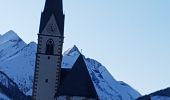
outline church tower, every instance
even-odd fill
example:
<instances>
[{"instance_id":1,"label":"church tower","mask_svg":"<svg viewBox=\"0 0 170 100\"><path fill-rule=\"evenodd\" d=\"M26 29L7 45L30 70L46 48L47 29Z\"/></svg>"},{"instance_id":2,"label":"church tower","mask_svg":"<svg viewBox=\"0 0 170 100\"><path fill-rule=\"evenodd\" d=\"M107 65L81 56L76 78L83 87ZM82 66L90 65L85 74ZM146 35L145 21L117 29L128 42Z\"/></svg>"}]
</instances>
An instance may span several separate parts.
<instances>
[{"instance_id":1,"label":"church tower","mask_svg":"<svg viewBox=\"0 0 170 100\"><path fill-rule=\"evenodd\" d=\"M41 17L40 26L38 36L38 42L36 58L35 70L34 74L33 93L32 98L33 96L33 100L54 100L54 97L58 89L58 88L60 81L61 66L62 58L62 51L64 36L64 20L63 7L62 0L46 0L44 11L42 12Z\"/></svg>"}]
</instances>

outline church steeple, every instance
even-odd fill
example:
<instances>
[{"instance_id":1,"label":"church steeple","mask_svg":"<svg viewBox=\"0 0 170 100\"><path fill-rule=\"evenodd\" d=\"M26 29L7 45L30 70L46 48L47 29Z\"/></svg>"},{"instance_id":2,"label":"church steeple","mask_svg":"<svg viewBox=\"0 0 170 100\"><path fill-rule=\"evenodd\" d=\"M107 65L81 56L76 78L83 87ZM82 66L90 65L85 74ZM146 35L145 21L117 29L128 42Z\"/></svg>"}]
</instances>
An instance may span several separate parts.
<instances>
[{"instance_id":1,"label":"church steeple","mask_svg":"<svg viewBox=\"0 0 170 100\"><path fill-rule=\"evenodd\" d=\"M63 7L62 0L46 0L45 6L44 10L41 15L40 27L38 37L38 43L37 47L36 60L34 76L33 91L33 96L32 94L33 100L54 100L54 97L59 87L60 79L61 68L62 56L62 52L64 37L64 20Z\"/></svg>"},{"instance_id":2,"label":"church steeple","mask_svg":"<svg viewBox=\"0 0 170 100\"><path fill-rule=\"evenodd\" d=\"M56 22L58 26L59 30L63 36L64 30L64 23L65 15L63 13L63 4L62 0L46 0L44 10L41 15L41 20L40 24L39 33L43 33L42 32L47 24L47 23L52 15L54 15Z\"/></svg>"},{"instance_id":3,"label":"church steeple","mask_svg":"<svg viewBox=\"0 0 170 100\"><path fill-rule=\"evenodd\" d=\"M44 12L46 10L47 11L54 11L55 9L56 12L59 11L63 12L63 7L62 0L46 0L45 7L44 8ZM52 9L53 10L51 10L51 9Z\"/></svg>"}]
</instances>

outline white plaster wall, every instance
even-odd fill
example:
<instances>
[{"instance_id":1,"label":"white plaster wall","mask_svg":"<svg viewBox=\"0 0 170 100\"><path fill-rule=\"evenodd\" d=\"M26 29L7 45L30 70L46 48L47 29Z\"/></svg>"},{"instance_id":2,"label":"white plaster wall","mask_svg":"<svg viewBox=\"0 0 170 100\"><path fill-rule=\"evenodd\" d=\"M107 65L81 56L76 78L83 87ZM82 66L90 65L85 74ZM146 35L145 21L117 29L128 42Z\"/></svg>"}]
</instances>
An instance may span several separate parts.
<instances>
[{"instance_id":1,"label":"white plaster wall","mask_svg":"<svg viewBox=\"0 0 170 100\"><path fill-rule=\"evenodd\" d=\"M57 60L61 58L58 56L53 56L43 55L39 54L41 55L36 55L40 57L39 59L40 59L38 67L39 67L38 72L38 76L37 74L38 79L37 92L37 100L53 100L54 98L54 96L56 92L57 86L56 88L58 81L57 83L57 79L56 81L58 75L60 74L58 72L57 74L57 69L59 72L59 68L60 66L58 62L57 64ZM48 79L48 82L44 81L47 79ZM50 59L47 58L50 57Z\"/></svg>"}]
</instances>

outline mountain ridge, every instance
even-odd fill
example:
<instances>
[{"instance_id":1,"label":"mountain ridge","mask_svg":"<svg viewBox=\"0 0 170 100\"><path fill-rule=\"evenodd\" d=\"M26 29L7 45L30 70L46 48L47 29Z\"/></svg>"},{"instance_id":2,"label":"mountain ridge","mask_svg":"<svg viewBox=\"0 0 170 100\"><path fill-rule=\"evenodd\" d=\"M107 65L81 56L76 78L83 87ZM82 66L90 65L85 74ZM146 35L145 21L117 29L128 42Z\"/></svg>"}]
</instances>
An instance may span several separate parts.
<instances>
[{"instance_id":1,"label":"mountain ridge","mask_svg":"<svg viewBox=\"0 0 170 100\"><path fill-rule=\"evenodd\" d=\"M149 99L154 100L170 100L170 87L165 89L159 90L157 91L144 96L138 98L137 100L151 100Z\"/></svg>"},{"instance_id":2,"label":"mountain ridge","mask_svg":"<svg viewBox=\"0 0 170 100\"><path fill-rule=\"evenodd\" d=\"M9 31L9 32L5 37L9 36L8 37L5 41L4 35L0 36L0 42L3 38L3 42L1 42L0 47L0 62L1 60L0 66L0 70L9 76L11 80L15 82L19 89L21 91L26 95L31 95L32 93L32 85L34 72L35 60L37 45L35 42L31 42L27 45L16 33L10 33L14 31ZM100 99L103 100L115 100L113 99L120 100L133 100L141 96L140 93L124 82L115 80L114 78L102 64L95 60L90 58L85 58L85 56L83 55L89 72L94 85L98 93ZM73 65L77 59L80 54L80 52L78 48L77 48L75 44L74 46L63 53L62 68L72 68ZM14 35L10 37L10 34Z\"/></svg>"},{"instance_id":3,"label":"mountain ridge","mask_svg":"<svg viewBox=\"0 0 170 100\"><path fill-rule=\"evenodd\" d=\"M30 42L32 43L27 44L21 39L20 38L16 33L10 33L14 31L10 31L7 36L11 38L7 38L7 42L3 42L0 46L0 50L4 50L4 49L9 52L2 53L6 56L0 57L0 61L1 59L3 60L0 64L0 71L2 71L8 75L18 86L21 91L26 95L31 95L32 93L32 87L34 71L35 61L36 50L37 46L35 42ZM116 98L120 100L125 100L125 98L129 98L126 100L132 100L131 98L135 99L136 98L140 96L140 95L137 91L132 88L128 86L126 86L126 87L122 85L114 79L104 66L100 63L95 60L93 60L84 56L85 60L87 66L92 79L95 86L97 88L99 97L103 100L106 100L110 98ZM78 48L74 45L74 46L63 53L62 68L72 68L73 64L74 64L80 54L80 52ZM110 80L111 79L114 83L115 84L112 84ZM120 91L116 87L117 85L119 87ZM129 93L128 93L123 90L129 91ZM14 40L16 41L11 41L10 39ZM4 44L8 42L8 45ZM106 79L109 77L111 78L109 79ZM12 36L8 35L11 34ZM116 85L114 86L112 86L111 85ZM4 37L3 34L2 37ZM128 89L124 89L127 88L128 87ZM112 92L114 93L109 93Z\"/></svg>"}]
</instances>

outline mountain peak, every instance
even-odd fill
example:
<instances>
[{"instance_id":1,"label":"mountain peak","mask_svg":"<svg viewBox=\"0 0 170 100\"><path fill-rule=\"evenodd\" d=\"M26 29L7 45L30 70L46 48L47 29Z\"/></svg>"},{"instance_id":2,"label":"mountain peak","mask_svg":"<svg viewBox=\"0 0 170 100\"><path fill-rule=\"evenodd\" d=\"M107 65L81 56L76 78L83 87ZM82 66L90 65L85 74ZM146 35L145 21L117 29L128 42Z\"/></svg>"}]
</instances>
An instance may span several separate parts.
<instances>
[{"instance_id":1,"label":"mountain peak","mask_svg":"<svg viewBox=\"0 0 170 100\"><path fill-rule=\"evenodd\" d=\"M28 44L32 45L37 45L36 42L33 41Z\"/></svg>"},{"instance_id":2,"label":"mountain peak","mask_svg":"<svg viewBox=\"0 0 170 100\"><path fill-rule=\"evenodd\" d=\"M78 54L76 53L80 54L80 52L76 45L73 46L73 47L64 52L64 55L73 55L71 54L75 53Z\"/></svg>"},{"instance_id":3,"label":"mountain peak","mask_svg":"<svg viewBox=\"0 0 170 100\"><path fill-rule=\"evenodd\" d=\"M70 68L68 69L72 68L73 65L76 61L80 54L79 50L76 46L75 44L73 47L64 52L63 56L62 67L63 68Z\"/></svg>"},{"instance_id":4,"label":"mountain peak","mask_svg":"<svg viewBox=\"0 0 170 100\"><path fill-rule=\"evenodd\" d=\"M6 33L10 32L11 33L17 33L12 30L10 30L7 32Z\"/></svg>"},{"instance_id":5,"label":"mountain peak","mask_svg":"<svg viewBox=\"0 0 170 100\"><path fill-rule=\"evenodd\" d=\"M12 31L14 30L10 30L7 32L3 35L2 34L3 37L14 38L14 37L19 38L19 37L16 32Z\"/></svg>"},{"instance_id":6,"label":"mountain peak","mask_svg":"<svg viewBox=\"0 0 170 100\"><path fill-rule=\"evenodd\" d=\"M2 35L0 39L0 44L4 43L8 41L15 41L22 40L17 34L17 33L12 30L9 30L9 31Z\"/></svg>"},{"instance_id":7,"label":"mountain peak","mask_svg":"<svg viewBox=\"0 0 170 100\"><path fill-rule=\"evenodd\" d=\"M76 45L74 45L71 50L74 51L78 51L79 53L79 50Z\"/></svg>"}]
</instances>

